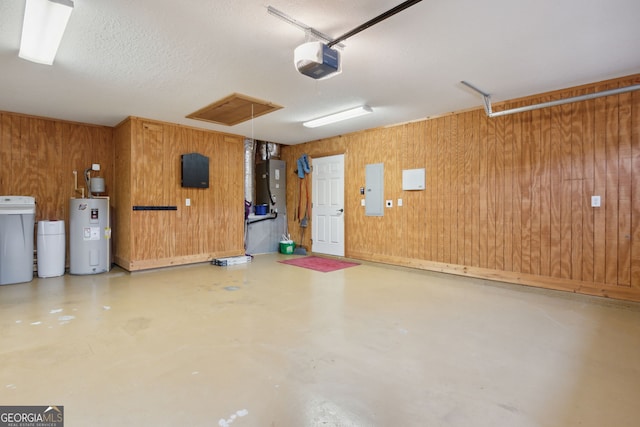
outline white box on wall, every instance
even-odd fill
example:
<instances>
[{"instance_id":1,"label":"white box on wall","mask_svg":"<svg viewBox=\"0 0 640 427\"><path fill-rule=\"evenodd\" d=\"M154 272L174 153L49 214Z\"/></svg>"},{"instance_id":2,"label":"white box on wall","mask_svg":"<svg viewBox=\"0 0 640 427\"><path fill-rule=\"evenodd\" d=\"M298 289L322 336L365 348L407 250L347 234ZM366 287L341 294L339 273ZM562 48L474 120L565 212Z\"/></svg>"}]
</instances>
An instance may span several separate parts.
<instances>
[{"instance_id":1,"label":"white box on wall","mask_svg":"<svg viewBox=\"0 0 640 427\"><path fill-rule=\"evenodd\" d=\"M413 169L403 170L402 190L425 190L425 168L418 169Z\"/></svg>"}]
</instances>

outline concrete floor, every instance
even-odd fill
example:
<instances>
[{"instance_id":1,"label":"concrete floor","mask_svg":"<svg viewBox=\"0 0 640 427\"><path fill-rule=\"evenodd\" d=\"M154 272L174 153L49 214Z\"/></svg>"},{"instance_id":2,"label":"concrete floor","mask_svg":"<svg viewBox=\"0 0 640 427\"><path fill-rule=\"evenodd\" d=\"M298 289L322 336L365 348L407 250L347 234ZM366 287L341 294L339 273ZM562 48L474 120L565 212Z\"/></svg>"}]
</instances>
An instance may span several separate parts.
<instances>
[{"instance_id":1,"label":"concrete floor","mask_svg":"<svg viewBox=\"0 0 640 427\"><path fill-rule=\"evenodd\" d=\"M39 279L27 284L0 286L0 405L64 405L66 426L510 426L638 426L640 418L640 305L366 263L339 272L321 273L275 262L288 257L271 254L258 256L250 264L225 268L203 264L129 274L117 268L106 274Z\"/></svg>"}]
</instances>

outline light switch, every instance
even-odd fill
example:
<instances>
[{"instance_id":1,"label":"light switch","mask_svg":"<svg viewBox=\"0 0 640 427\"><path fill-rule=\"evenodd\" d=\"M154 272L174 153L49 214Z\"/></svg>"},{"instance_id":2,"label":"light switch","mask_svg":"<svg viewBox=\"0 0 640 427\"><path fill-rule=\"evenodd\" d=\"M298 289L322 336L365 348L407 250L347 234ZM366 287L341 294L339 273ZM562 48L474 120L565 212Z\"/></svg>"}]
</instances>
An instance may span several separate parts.
<instances>
[{"instance_id":1,"label":"light switch","mask_svg":"<svg viewBox=\"0 0 640 427\"><path fill-rule=\"evenodd\" d=\"M185 201L185 206L191 206L191 200L188 198L186 198Z\"/></svg>"},{"instance_id":2,"label":"light switch","mask_svg":"<svg viewBox=\"0 0 640 427\"><path fill-rule=\"evenodd\" d=\"M361 206L365 206L366 202L365 204L365 199L361 199Z\"/></svg>"},{"instance_id":3,"label":"light switch","mask_svg":"<svg viewBox=\"0 0 640 427\"><path fill-rule=\"evenodd\" d=\"M397 201L397 206L399 207L403 206L403 200L400 198L398 198Z\"/></svg>"},{"instance_id":4,"label":"light switch","mask_svg":"<svg viewBox=\"0 0 640 427\"><path fill-rule=\"evenodd\" d=\"M592 196L591 199L591 207L600 207L601 205L601 197L599 196Z\"/></svg>"}]
</instances>

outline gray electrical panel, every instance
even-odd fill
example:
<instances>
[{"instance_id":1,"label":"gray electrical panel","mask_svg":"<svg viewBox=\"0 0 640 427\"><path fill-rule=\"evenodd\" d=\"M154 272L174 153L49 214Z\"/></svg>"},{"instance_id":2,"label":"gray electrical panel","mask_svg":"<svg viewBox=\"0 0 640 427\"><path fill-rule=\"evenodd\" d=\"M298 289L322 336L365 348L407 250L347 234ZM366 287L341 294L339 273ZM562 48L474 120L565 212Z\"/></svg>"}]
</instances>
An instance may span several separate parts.
<instances>
[{"instance_id":1,"label":"gray electrical panel","mask_svg":"<svg viewBox=\"0 0 640 427\"><path fill-rule=\"evenodd\" d=\"M365 215L370 216L384 216L384 166L382 162L377 164L370 164L366 165L365 173L366 175L365 198Z\"/></svg>"}]
</instances>

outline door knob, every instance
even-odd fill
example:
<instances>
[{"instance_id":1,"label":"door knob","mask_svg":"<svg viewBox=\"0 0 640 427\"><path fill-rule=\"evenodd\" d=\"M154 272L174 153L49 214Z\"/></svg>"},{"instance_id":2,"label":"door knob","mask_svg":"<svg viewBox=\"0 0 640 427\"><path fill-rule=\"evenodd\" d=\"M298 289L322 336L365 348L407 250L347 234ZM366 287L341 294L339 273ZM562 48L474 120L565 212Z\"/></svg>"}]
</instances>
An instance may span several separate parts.
<instances>
[{"instance_id":1,"label":"door knob","mask_svg":"<svg viewBox=\"0 0 640 427\"><path fill-rule=\"evenodd\" d=\"M340 213L344 212L344 209L338 209L338 212L342 212Z\"/></svg>"}]
</instances>

